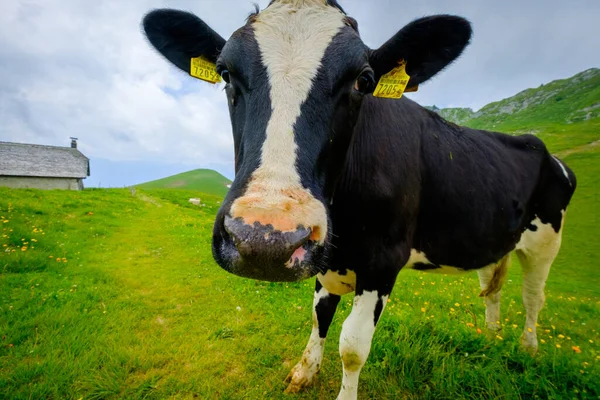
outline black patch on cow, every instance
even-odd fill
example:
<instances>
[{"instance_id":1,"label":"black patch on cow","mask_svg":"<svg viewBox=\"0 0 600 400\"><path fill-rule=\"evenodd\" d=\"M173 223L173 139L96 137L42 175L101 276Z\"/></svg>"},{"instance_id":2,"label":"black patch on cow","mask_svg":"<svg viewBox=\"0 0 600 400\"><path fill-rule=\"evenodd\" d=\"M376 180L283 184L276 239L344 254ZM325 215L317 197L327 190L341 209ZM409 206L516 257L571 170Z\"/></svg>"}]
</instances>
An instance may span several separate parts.
<instances>
[{"instance_id":1,"label":"black patch on cow","mask_svg":"<svg viewBox=\"0 0 600 400\"><path fill-rule=\"evenodd\" d=\"M380 317L383 310L383 302L382 297L378 297L377 303L376 303L374 311L374 325L377 325L377 323Z\"/></svg>"},{"instance_id":2,"label":"black patch on cow","mask_svg":"<svg viewBox=\"0 0 600 400\"><path fill-rule=\"evenodd\" d=\"M429 271L439 269L441 269L441 266L435 264L418 262L413 265L412 269L418 270L421 271Z\"/></svg>"},{"instance_id":3,"label":"black patch on cow","mask_svg":"<svg viewBox=\"0 0 600 400\"><path fill-rule=\"evenodd\" d=\"M319 69L307 98L301 107L301 113L294 126L295 140L298 146L296 165L303 186L310 189L313 195L325 203L331 198L334 181L339 175L344 164L345 155L358 114L361 98L353 89L354 83L361 72L368 64L368 51L355 31L350 27L344 27L332 40L325 52Z\"/></svg>"},{"instance_id":4,"label":"black patch on cow","mask_svg":"<svg viewBox=\"0 0 600 400\"><path fill-rule=\"evenodd\" d=\"M534 231L533 232L537 231L538 227L532 223L534 221L532 221L526 225L526 229L530 231Z\"/></svg>"},{"instance_id":5,"label":"black patch on cow","mask_svg":"<svg viewBox=\"0 0 600 400\"><path fill-rule=\"evenodd\" d=\"M315 311L317 315L318 326L319 330L319 337L324 339L327 335L327 333L334 315L338 304L341 298L342 297L331 293L324 297L321 298L318 303L315 307ZM316 283L315 291L318 292L321 290L322 286L317 278Z\"/></svg>"}]
</instances>

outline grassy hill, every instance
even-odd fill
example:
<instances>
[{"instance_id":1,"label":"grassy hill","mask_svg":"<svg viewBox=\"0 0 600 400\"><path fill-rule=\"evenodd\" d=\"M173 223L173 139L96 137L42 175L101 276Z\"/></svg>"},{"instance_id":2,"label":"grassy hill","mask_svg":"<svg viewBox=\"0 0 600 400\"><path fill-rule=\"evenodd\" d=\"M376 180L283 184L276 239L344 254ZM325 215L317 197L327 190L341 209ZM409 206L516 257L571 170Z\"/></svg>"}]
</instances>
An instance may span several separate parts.
<instances>
[{"instance_id":1,"label":"grassy hill","mask_svg":"<svg viewBox=\"0 0 600 400\"><path fill-rule=\"evenodd\" d=\"M221 196L225 196L228 190L227 185L231 185L231 181L216 171L207 169L197 169L161 179L137 185L134 186L141 189L166 189L171 188L192 190L196 190L205 193Z\"/></svg>"},{"instance_id":2,"label":"grassy hill","mask_svg":"<svg viewBox=\"0 0 600 400\"><path fill-rule=\"evenodd\" d=\"M592 68L566 79L553 81L540 87L525 90L509 98L489 104L476 112L468 108L451 108L439 109L435 106L430 108L452 122L474 128L511 133L533 133L545 140L551 151L558 152L577 146L588 144L600 139L600 69Z\"/></svg>"}]
</instances>

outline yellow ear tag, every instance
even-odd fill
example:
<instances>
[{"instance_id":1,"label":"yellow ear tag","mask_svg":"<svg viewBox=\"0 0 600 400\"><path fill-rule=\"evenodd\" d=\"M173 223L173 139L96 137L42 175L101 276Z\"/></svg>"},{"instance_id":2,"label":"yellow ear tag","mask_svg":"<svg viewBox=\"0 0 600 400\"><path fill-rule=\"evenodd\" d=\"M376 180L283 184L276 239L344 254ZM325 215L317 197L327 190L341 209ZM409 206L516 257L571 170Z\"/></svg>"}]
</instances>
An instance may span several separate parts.
<instances>
[{"instance_id":1,"label":"yellow ear tag","mask_svg":"<svg viewBox=\"0 0 600 400\"><path fill-rule=\"evenodd\" d=\"M220 83L222 80L221 76L217 73L216 69L216 65L205 59L201 57L191 58L190 75L197 78L214 84L216 83Z\"/></svg>"},{"instance_id":2,"label":"yellow ear tag","mask_svg":"<svg viewBox=\"0 0 600 400\"><path fill-rule=\"evenodd\" d=\"M410 77L406 72L406 61L401 60L398 66L386 74L381 77L372 95L376 97L397 99L401 98L409 81Z\"/></svg>"}]
</instances>

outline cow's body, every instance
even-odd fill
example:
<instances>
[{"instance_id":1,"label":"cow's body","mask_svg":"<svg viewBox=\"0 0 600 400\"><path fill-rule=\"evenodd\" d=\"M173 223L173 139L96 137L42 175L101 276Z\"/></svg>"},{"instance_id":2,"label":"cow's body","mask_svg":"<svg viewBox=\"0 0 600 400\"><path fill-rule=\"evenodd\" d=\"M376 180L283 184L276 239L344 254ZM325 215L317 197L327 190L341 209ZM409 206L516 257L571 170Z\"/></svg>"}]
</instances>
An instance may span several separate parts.
<instances>
[{"instance_id":1,"label":"cow's body","mask_svg":"<svg viewBox=\"0 0 600 400\"><path fill-rule=\"evenodd\" d=\"M460 127L407 99L395 101L366 98L349 149L348 159L334 194L331 209L334 244L331 259L323 273L319 274L314 299L315 309L313 331L301 362L290 373L288 391L294 392L309 383L321 364L323 342L315 338L325 338L341 294L355 292L354 312L361 317L346 320L340 341L340 354L352 354L344 365L367 358L372 332L370 325L365 331L366 320L378 321L400 270L405 267L429 272L457 273L477 270L483 295L486 301L486 325L492 332L500 329L500 294L510 252L516 250L524 269L523 301L528 314L521 342L532 354L537 350L536 321L544 301L543 290L550 266L559 250L565 212L576 185L575 176L569 168L549 153L541 140L531 135L515 136ZM353 394L344 397L345 389L355 394L357 378L350 373L344 373L345 382L339 398L353 398Z\"/></svg>"},{"instance_id":2,"label":"cow's body","mask_svg":"<svg viewBox=\"0 0 600 400\"><path fill-rule=\"evenodd\" d=\"M365 99L349 151L348 161L336 190L331 207L334 249L328 269L343 272L347 268L359 273L375 254L382 259L376 263L387 263L427 271L455 269L459 272L479 269L498 262L516 247L522 235L538 217L543 224L551 224L556 232L560 230L562 218L574 189L575 178L568 168L549 154L542 141L532 135L514 136L460 127L407 99L392 101L372 98Z\"/></svg>"},{"instance_id":3,"label":"cow's body","mask_svg":"<svg viewBox=\"0 0 600 400\"><path fill-rule=\"evenodd\" d=\"M311 383L321 364L325 338L341 295L354 292L353 309L341 328L340 349L344 373L339 399L356 399L360 371L367 359L375 328L402 267L441 272L477 270L486 304L486 324L492 331L500 328L499 299L510 252L516 250L524 270L523 299L527 316L521 344L532 353L537 349L536 320L544 302L543 290L550 266L560 246L564 214L575 188L575 176L564 164L550 155L541 141L530 134L518 137L458 127L405 98L394 100L373 98L376 81L400 65L405 65L409 89L426 81L459 56L471 38L470 24L462 18L446 15L427 17L411 22L378 49L372 51L361 41L356 24L334 0L273 0L265 10L256 13L226 41L195 16L180 11L158 10L147 15L143 25L150 42L172 63L189 73L191 59L199 56L215 64L216 71L224 78L232 123L237 175L215 221L213 251L217 263L225 270L244 277L275 281L295 281L317 275L311 336L301 361L290 371L288 392L294 392Z\"/></svg>"}]
</instances>

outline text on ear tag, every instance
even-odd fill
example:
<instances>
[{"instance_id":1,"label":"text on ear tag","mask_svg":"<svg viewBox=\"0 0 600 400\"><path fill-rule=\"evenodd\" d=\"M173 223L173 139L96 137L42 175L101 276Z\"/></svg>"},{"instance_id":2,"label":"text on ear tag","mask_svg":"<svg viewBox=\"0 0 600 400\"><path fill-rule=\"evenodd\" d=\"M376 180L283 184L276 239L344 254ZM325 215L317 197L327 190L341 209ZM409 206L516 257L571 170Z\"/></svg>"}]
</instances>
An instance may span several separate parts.
<instances>
[{"instance_id":1,"label":"text on ear tag","mask_svg":"<svg viewBox=\"0 0 600 400\"><path fill-rule=\"evenodd\" d=\"M221 76L217 73L216 69L216 65L205 59L201 57L197 57L195 58L191 58L190 75L197 78L214 84L216 83L220 83L222 80Z\"/></svg>"},{"instance_id":2,"label":"text on ear tag","mask_svg":"<svg viewBox=\"0 0 600 400\"><path fill-rule=\"evenodd\" d=\"M399 65L386 74L382 75L372 95L376 97L397 99L401 98L409 81L410 77L406 72L406 62L402 59L399 64Z\"/></svg>"}]
</instances>

